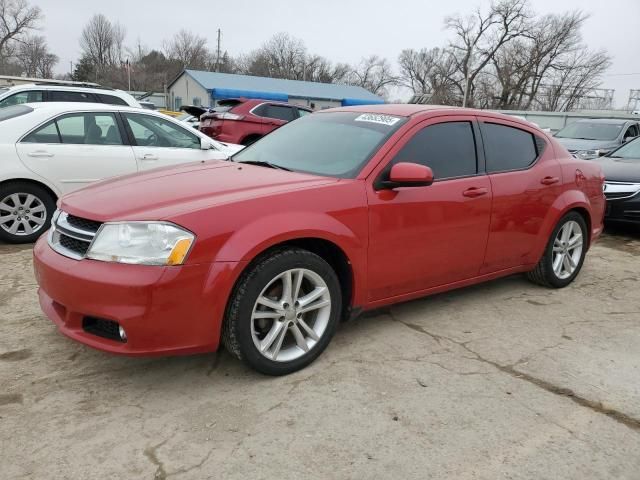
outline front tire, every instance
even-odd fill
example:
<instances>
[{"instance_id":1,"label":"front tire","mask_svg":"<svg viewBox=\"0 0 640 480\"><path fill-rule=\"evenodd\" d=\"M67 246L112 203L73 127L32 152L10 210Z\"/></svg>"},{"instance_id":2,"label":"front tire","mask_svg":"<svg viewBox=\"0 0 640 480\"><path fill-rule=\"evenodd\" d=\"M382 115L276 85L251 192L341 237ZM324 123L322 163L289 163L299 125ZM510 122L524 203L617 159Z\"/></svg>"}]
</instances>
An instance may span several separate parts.
<instances>
[{"instance_id":1,"label":"front tire","mask_svg":"<svg viewBox=\"0 0 640 480\"><path fill-rule=\"evenodd\" d=\"M35 242L49 227L55 208L55 200L49 192L40 186L27 182L16 181L0 186L0 240L15 244Z\"/></svg>"},{"instance_id":2,"label":"front tire","mask_svg":"<svg viewBox=\"0 0 640 480\"><path fill-rule=\"evenodd\" d=\"M339 322L342 301L339 281L335 272L326 261L314 253L297 248L272 251L258 260L240 279L234 290L228 306L223 331L223 342L228 351L255 370L268 375L285 375L301 369L313 362L328 345Z\"/></svg>"},{"instance_id":3,"label":"front tire","mask_svg":"<svg viewBox=\"0 0 640 480\"><path fill-rule=\"evenodd\" d=\"M551 288L562 288L570 284L576 277L580 271L583 264L586 252L588 233L586 222L579 213L573 211L568 213L559 221L550 238L543 255L535 269L527 273L527 278L534 283Z\"/></svg>"}]
</instances>

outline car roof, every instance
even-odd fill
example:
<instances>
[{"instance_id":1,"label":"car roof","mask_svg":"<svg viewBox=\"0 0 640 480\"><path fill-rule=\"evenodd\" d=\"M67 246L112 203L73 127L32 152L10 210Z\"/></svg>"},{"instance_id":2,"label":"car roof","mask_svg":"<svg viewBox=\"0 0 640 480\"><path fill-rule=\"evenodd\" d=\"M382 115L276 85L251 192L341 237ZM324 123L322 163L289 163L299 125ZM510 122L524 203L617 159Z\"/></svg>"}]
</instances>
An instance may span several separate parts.
<instances>
[{"instance_id":1,"label":"car roof","mask_svg":"<svg viewBox=\"0 0 640 480\"><path fill-rule=\"evenodd\" d=\"M603 119L596 118L591 119L581 119L576 121L575 123L588 123L611 124L615 125L620 124L625 124L629 122L636 122L635 120L629 119L619 119L601 118Z\"/></svg>"},{"instance_id":2,"label":"car roof","mask_svg":"<svg viewBox=\"0 0 640 480\"><path fill-rule=\"evenodd\" d=\"M98 84L93 85L91 84L81 84L51 83L28 83L26 84L21 84L4 87L11 91L30 90L52 90L75 91L84 91L88 90L106 93L113 92L122 92L122 90L114 89L109 87L105 87Z\"/></svg>"},{"instance_id":3,"label":"car roof","mask_svg":"<svg viewBox=\"0 0 640 480\"><path fill-rule=\"evenodd\" d=\"M41 103L28 103L22 104L28 106L39 112L49 112L53 113L83 111L125 111L151 113L160 114L152 110L136 107L121 105L114 105L101 103L77 102L43 102Z\"/></svg>"}]
</instances>

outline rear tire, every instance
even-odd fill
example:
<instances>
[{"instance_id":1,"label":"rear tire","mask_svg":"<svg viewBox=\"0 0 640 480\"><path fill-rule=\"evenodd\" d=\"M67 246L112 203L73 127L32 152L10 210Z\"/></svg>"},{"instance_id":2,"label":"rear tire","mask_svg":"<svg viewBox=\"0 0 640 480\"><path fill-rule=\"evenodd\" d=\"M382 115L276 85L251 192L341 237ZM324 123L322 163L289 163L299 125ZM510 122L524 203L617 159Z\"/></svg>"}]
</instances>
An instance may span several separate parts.
<instances>
[{"instance_id":1,"label":"rear tire","mask_svg":"<svg viewBox=\"0 0 640 480\"><path fill-rule=\"evenodd\" d=\"M298 248L290 248L271 251L259 259L242 276L235 287L228 305L223 329L222 340L227 350L250 367L262 373L275 376L288 374L304 368L315 360L329 344L339 322L341 311L341 290L337 275L326 261L314 253Z\"/></svg>"},{"instance_id":2,"label":"rear tire","mask_svg":"<svg viewBox=\"0 0 640 480\"><path fill-rule=\"evenodd\" d=\"M56 207L55 199L45 188L29 182L17 181L0 185L0 241L16 244L35 242L49 227Z\"/></svg>"},{"instance_id":3,"label":"rear tire","mask_svg":"<svg viewBox=\"0 0 640 480\"><path fill-rule=\"evenodd\" d=\"M552 233L542 257L534 269L527 273L527 278L534 283L551 288L562 288L570 284L579 273L583 264L587 247L588 232L585 220L579 213L573 211L566 214L558 223Z\"/></svg>"}]
</instances>

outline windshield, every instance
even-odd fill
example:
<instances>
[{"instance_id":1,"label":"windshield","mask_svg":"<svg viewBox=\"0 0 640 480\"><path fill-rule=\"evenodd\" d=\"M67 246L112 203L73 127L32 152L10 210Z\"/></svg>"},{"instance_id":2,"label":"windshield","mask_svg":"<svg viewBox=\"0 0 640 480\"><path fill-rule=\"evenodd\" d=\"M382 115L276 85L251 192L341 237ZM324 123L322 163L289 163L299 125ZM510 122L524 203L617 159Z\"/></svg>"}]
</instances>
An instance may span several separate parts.
<instances>
[{"instance_id":1,"label":"windshield","mask_svg":"<svg viewBox=\"0 0 640 480\"><path fill-rule=\"evenodd\" d=\"M634 140L627 143L618 149L613 152L608 156L615 158L623 158L636 159L640 162L640 144L638 138Z\"/></svg>"},{"instance_id":2,"label":"windshield","mask_svg":"<svg viewBox=\"0 0 640 480\"><path fill-rule=\"evenodd\" d=\"M567 138L591 140L600 140L602 141L615 140L619 135L625 124L598 123L592 122L576 122L569 125L555 134L556 138Z\"/></svg>"},{"instance_id":3,"label":"windshield","mask_svg":"<svg viewBox=\"0 0 640 480\"><path fill-rule=\"evenodd\" d=\"M0 96L1 96L6 93L9 89L5 87L0 87Z\"/></svg>"},{"instance_id":4,"label":"windshield","mask_svg":"<svg viewBox=\"0 0 640 480\"><path fill-rule=\"evenodd\" d=\"M234 156L233 160L239 162L262 162L294 171L341 178L355 178L363 167L388 138L407 120L403 117L355 112L335 112L308 115L292 122L276 130Z\"/></svg>"}]
</instances>

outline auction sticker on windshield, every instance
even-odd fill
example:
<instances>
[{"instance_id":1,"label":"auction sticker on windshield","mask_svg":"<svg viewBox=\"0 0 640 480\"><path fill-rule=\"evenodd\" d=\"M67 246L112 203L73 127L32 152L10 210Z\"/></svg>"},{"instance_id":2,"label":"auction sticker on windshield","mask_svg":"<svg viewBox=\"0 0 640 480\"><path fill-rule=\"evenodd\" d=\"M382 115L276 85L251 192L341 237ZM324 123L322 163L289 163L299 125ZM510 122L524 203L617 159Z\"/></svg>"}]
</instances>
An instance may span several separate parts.
<instances>
[{"instance_id":1,"label":"auction sticker on windshield","mask_svg":"<svg viewBox=\"0 0 640 480\"><path fill-rule=\"evenodd\" d=\"M392 126L398 122L401 118L388 115L368 113L367 114L363 114L355 118L354 121L374 123Z\"/></svg>"}]
</instances>

